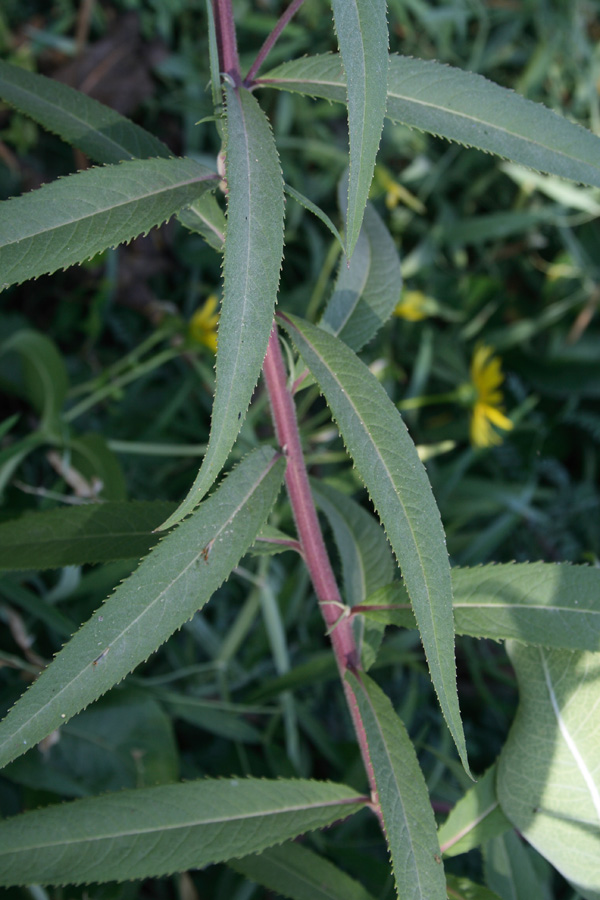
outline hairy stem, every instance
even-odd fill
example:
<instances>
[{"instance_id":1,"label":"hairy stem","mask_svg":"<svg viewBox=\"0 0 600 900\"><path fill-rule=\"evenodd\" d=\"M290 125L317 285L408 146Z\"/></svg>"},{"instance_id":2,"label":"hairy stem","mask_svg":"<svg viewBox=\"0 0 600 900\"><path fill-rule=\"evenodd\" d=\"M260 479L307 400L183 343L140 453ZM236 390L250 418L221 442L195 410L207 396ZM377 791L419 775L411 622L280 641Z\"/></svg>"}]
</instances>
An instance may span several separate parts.
<instances>
[{"instance_id":1,"label":"hairy stem","mask_svg":"<svg viewBox=\"0 0 600 900\"><path fill-rule=\"evenodd\" d=\"M229 76L238 88L241 83L241 75L232 5L232 0L213 0L213 7L220 66L221 71Z\"/></svg>"},{"instance_id":2,"label":"hairy stem","mask_svg":"<svg viewBox=\"0 0 600 900\"><path fill-rule=\"evenodd\" d=\"M292 0L289 6L280 17L273 30L267 37L262 46L244 81L246 88L251 86L260 68L285 27L305 0Z\"/></svg>"},{"instance_id":3,"label":"hairy stem","mask_svg":"<svg viewBox=\"0 0 600 900\"><path fill-rule=\"evenodd\" d=\"M368 776L377 815L382 822L375 781L364 728L353 692L344 677L346 670L360 670L361 664L349 616L344 616L344 606L325 546L311 492L301 446L293 399L287 387L287 377L279 343L276 325L274 323L263 368L268 391L277 438L287 459L285 481L297 528L299 540L324 620L328 630L362 756Z\"/></svg>"}]
</instances>

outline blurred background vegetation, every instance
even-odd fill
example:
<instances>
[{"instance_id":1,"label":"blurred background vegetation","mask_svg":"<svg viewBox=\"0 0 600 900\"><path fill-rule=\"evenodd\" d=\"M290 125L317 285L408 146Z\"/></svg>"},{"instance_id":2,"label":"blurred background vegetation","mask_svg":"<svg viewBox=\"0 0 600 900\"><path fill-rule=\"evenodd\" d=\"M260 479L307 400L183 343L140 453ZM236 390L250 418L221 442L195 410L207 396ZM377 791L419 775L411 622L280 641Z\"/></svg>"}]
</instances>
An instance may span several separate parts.
<instances>
[{"instance_id":1,"label":"blurred background vegetation","mask_svg":"<svg viewBox=\"0 0 600 900\"><path fill-rule=\"evenodd\" d=\"M497 159L387 122L371 196L401 253L404 287L395 318L362 353L401 410L428 466L454 565L532 559L597 564L600 548L598 469L600 366L598 218L600 193L503 163ZM7 290L0 300L0 331L3 341L26 327L46 337L32 349L54 384L60 427L49 443L14 454L39 427L41 410L28 388L26 366L14 353L1 357L0 521L34 510L94 498L179 500L191 483L208 436L213 385L215 302L219 295L220 257L200 237L173 223L68 271ZM290 554L249 558L211 603L119 688L66 725L58 742L15 763L0 778L1 815L75 796L208 774L303 775L365 785L361 767L319 617L303 566ZM4 0L0 13L0 58L68 83L130 116L164 140L176 154L190 155L213 167L221 145L212 116L205 0L125 0L112 2ZM476 71L600 133L600 11L597 0L389 0L391 50ZM134 564L128 562L3 577L0 585L0 706L7 709L26 684ZM340 223L335 189L347 163L346 125L342 106L264 90L258 93L276 134L285 179ZM375 665L418 747L436 810L442 819L467 785L438 712L415 633L389 632ZM515 712L516 684L501 645L463 638L457 644L459 688L473 770L480 773L494 761ZM281 305L318 320L339 266L338 248L319 221L288 197ZM17 113L0 105L0 198L5 199L88 165L86 158ZM260 898L269 895L224 866L147 883L47 892L52 897ZM363 881L376 898L392 897L393 890L375 823L361 817L308 841ZM315 388L299 393L298 406L311 472L369 506ZM289 58L336 49L327 0L307 0L272 52L265 69ZM505 379L490 403L513 423L478 443L469 424L486 391L471 362L479 346L489 347ZM240 0L234 3L242 61L246 70L286 4L280 0ZM235 451L238 458L257 442L272 439L266 398L260 386ZM541 897L572 898L572 892L532 853ZM448 863L449 870L479 879L486 860L476 851ZM277 527L293 531L289 509L281 503Z\"/></svg>"}]
</instances>

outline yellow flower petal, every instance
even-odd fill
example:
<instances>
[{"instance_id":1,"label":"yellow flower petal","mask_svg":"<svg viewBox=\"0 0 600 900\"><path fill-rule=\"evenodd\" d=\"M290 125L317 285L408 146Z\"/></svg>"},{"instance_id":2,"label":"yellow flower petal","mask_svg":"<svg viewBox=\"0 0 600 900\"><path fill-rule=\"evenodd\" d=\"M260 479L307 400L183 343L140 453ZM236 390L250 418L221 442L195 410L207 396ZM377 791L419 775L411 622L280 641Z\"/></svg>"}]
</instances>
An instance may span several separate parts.
<instances>
[{"instance_id":1,"label":"yellow flower petal","mask_svg":"<svg viewBox=\"0 0 600 900\"><path fill-rule=\"evenodd\" d=\"M475 348L470 368L471 381L476 393L476 399L473 407L470 428L470 436L473 446L486 447L500 444L503 438L494 430L493 425L506 432L513 428L513 423L502 411L503 394L499 388L504 379L500 358L493 355L493 348L482 344Z\"/></svg>"},{"instance_id":2,"label":"yellow flower petal","mask_svg":"<svg viewBox=\"0 0 600 900\"><path fill-rule=\"evenodd\" d=\"M216 353L217 347L217 327L219 319L219 315L216 311L218 306L218 300L216 295L210 295L202 306L197 309L190 320L189 327L189 335L191 339L207 347L214 353Z\"/></svg>"},{"instance_id":3,"label":"yellow flower petal","mask_svg":"<svg viewBox=\"0 0 600 900\"><path fill-rule=\"evenodd\" d=\"M427 308L431 303L424 293L420 291L408 291L403 294L402 300L396 306L392 314L408 321L419 321L428 317L429 313Z\"/></svg>"}]
</instances>

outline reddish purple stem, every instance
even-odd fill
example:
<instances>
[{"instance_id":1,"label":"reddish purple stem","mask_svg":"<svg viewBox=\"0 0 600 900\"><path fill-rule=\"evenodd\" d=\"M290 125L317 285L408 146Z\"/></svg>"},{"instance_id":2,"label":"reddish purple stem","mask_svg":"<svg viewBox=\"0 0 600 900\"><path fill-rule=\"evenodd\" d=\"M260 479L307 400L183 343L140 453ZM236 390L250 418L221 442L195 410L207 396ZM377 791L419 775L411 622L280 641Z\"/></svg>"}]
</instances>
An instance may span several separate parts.
<instances>
[{"instance_id":1,"label":"reddish purple stem","mask_svg":"<svg viewBox=\"0 0 600 900\"><path fill-rule=\"evenodd\" d=\"M254 80L260 68L285 27L305 0L292 0L289 6L281 16L273 30L266 39L261 48L244 81L245 87L251 87Z\"/></svg>"},{"instance_id":2,"label":"reddish purple stem","mask_svg":"<svg viewBox=\"0 0 600 900\"><path fill-rule=\"evenodd\" d=\"M226 73L233 81L237 88L241 85L241 75L232 5L232 0L212 0L219 57L221 72Z\"/></svg>"}]
</instances>

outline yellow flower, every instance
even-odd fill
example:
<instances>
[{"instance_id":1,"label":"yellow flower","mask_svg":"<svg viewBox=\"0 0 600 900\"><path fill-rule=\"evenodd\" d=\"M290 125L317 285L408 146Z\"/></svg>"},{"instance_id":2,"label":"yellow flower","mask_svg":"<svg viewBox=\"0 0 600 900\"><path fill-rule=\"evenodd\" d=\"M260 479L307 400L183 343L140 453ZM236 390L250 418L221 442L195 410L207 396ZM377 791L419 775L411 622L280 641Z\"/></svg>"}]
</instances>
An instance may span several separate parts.
<instances>
[{"instance_id":1,"label":"yellow flower","mask_svg":"<svg viewBox=\"0 0 600 900\"><path fill-rule=\"evenodd\" d=\"M396 306L393 312L395 316L414 322L422 320L432 314L434 302L421 291L408 291L403 294L401 301Z\"/></svg>"},{"instance_id":2,"label":"yellow flower","mask_svg":"<svg viewBox=\"0 0 600 900\"><path fill-rule=\"evenodd\" d=\"M477 447L488 447L502 443L502 438L494 429L492 425L507 432L513 428L513 423L502 411L503 394L499 388L504 379L500 358L493 355L493 348L480 344L474 352L470 368L471 383L474 390L474 401L470 426L470 442Z\"/></svg>"},{"instance_id":3,"label":"yellow flower","mask_svg":"<svg viewBox=\"0 0 600 900\"><path fill-rule=\"evenodd\" d=\"M393 209L400 203L417 213L423 215L426 211L425 205L418 198L402 185L393 179L390 173L385 167L378 165L375 170L375 180L386 193L385 202L388 209Z\"/></svg>"},{"instance_id":4,"label":"yellow flower","mask_svg":"<svg viewBox=\"0 0 600 900\"><path fill-rule=\"evenodd\" d=\"M189 335L193 341L205 345L214 353L216 353L217 347L217 326L219 319L219 314L216 312L218 304L218 300L215 294L211 294L207 299L203 306L199 307L193 315L189 324Z\"/></svg>"}]
</instances>

